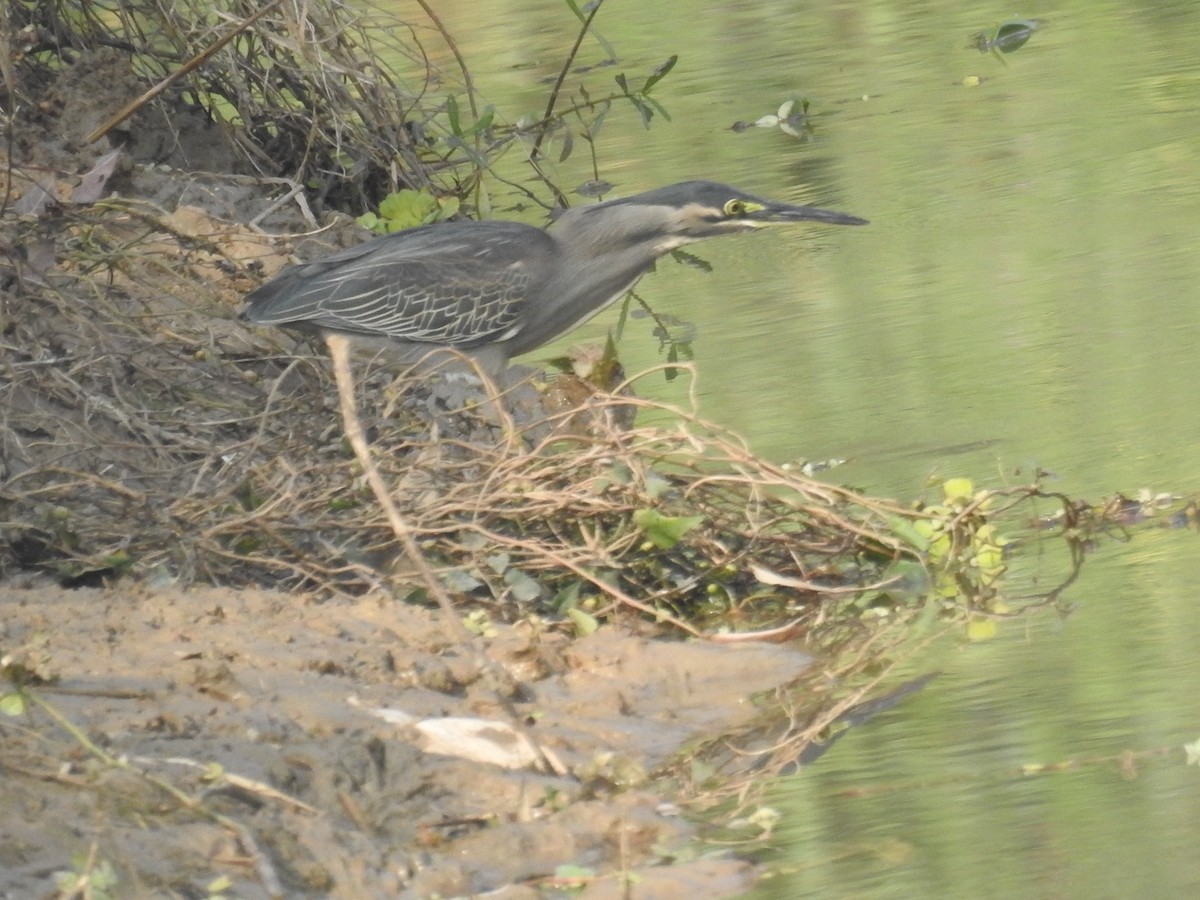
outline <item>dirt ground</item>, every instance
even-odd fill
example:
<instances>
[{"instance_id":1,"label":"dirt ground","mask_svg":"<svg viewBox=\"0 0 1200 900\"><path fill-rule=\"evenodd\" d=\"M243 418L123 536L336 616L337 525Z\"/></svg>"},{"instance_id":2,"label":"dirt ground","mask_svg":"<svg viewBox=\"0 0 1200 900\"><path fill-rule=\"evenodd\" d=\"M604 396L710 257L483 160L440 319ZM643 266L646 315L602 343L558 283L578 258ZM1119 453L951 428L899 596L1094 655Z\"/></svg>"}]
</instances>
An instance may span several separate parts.
<instances>
[{"instance_id":1,"label":"dirt ground","mask_svg":"<svg viewBox=\"0 0 1200 900\"><path fill-rule=\"evenodd\" d=\"M127 586L71 591L40 584L0 587L0 644L35 654L60 680L41 695L106 753L174 783L254 836L256 851L228 826L184 809L141 777L92 758L36 707L22 723L5 722L0 759L5 775L0 801L0 893L14 897L48 896L56 873L89 856L112 865L119 880L112 897L207 896L206 887L221 875L231 879L228 897L269 897L276 877L285 896L546 896L560 866L577 866L584 897L715 897L736 894L754 881L752 864L690 842L695 830L653 787L649 774L694 741L746 723L759 713L750 696L796 679L811 663L800 650L766 643L733 647L648 639L607 627L579 640L554 629L500 625L470 648L452 643L433 612L377 596L342 602L269 592ZM418 719L464 717L504 722L493 681L481 672L476 648L508 674L510 699L535 740L575 775L541 774L424 750L418 730L379 719L371 710L401 711ZM511 750L511 734L491 735Z\"/></svg>"}]
</instances>

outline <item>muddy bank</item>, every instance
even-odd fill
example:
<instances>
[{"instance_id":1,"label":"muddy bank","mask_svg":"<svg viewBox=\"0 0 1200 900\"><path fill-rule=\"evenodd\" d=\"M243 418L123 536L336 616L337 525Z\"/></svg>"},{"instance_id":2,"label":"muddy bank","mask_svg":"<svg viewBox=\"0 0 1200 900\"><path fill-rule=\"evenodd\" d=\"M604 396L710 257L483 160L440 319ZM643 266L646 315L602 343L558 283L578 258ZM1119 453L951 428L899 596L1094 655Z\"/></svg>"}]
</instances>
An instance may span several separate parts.
<instances>
[{"instance_id":1,"label":"muddy bank","mask_svg":"<svg viewBox=\"0 0 1200 900\"><path fill-rule=\"evenodd\" d=\"M693 826L649 787L652 772L695 739L736 727L759 714L749 697L798 677L810 659L795 648L759 644L735 647L656 640L607 627L584 639L550 626L497 624L471 648L451 644L433 612L380 597L327 601L266 591L152 589L144 586L72 591L43 585L0 588L0 634L9 653L27 654L58 680L40 694L103 750L171 783L247 830L288 896L451 896L507 889L500 896L541 895L526 885L548 885L561 865L596 874L583 896L621 896L621 872L638 872L636 897L723 896L745 888L753 878L752 866L727 854L693 859ZM18 729L5 722L0 820L4 834L0 889L14 896L44 895L51 875L90 850L119 874L118 896L196 896L219 875L231 878L233 897L270 896L251 851L230 828L184 808L135 774L101 764L36 708ZM508 695L534 739L576 775L539 774L420 750L415 730L389 725L370 711L385 708L424 718L464 717L504 722L493 685L474 659L477 648L511 677Z\"/></svg>"}]
</instances>

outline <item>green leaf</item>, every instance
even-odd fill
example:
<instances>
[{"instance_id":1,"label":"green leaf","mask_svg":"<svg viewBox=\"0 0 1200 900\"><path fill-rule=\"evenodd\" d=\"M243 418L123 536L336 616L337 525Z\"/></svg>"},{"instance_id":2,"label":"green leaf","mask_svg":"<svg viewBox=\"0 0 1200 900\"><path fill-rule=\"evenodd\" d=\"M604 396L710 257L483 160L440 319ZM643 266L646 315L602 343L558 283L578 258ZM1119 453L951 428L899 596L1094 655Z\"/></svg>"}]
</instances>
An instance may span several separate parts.
<instances>
[{"instance_id":1,"label":"green leaf","mask_svg":"<svg viewBox=\"0 0 1200 900\"><path fill-rule=\"evenodd\" d=\"M943 489L946 503L952 505L956 504L964 505L970 501L974 495L974 487L972 481L967 478L950 478L943 483Z\"/></svg>"},{"instance_id":2,"label":"green leaf","mask_svg":"<svg viewBox=\"0 0 1200 900\"><path fill-rule=\"evenodd\" d=\"M485 610L478 609L469 613L462 618L462 622L465 628L472 634L484 637L494 637L496 632Z\"/></svg>"},{"instance_id":3,"label":"green leaf","mask_svg":"<svg viewBox=\"0 0 1200 900\"><path fill-rule=\"evenodd\" d=\"M623 302L622 302L615 330L616 339L619 340L623 335L630 308L631 294L627 294Z\"/></svg>"},{"instance_id":4,"label":"green leaf","mask_svg":"<svg viewBox=\"0 0 1200 900\"><path fill-rule=\"evenodd\" d=\"M457 568L446 571L440 576L442 582L449 590L461 593L469 593L483 586L483 582L473 574L462 568Z\"/></svg>"},{"instance_id":5,"label":"green leaf","mask_svg":"<svg viewBox=\"0 0 1200 900\"><path fill-rule=\"evenodd\" d=\"M1003 551L998 547L989 546L978 550L975 557L977 565L984 574L997 574L1004 568L1003 555Z\"/></svg>"},{"instance_id":6,"label":"green leaf","mask_svg":"<svg viewBox=\"0 0 1200 900\"><path fill-rule=\"evenodd\" d=\"M658 66L647 79L642 88L642 93L648 93L652 87L665 77L675 66L679 57L675 54L670 57L663 63Z\"/></svg>"},{"instance_id":7,"label":"green leaf","mask_svg":"<svg viewBox=\"0 0 1200 900\"><path fill-rule=\"evenodd\" d=\"M581 582L574 581L558 592L550 603L551 608L560 613L566 613L578 605L583 586Z\"/></svg>"},{"instance_id":8,"label":"green leaf","mask_svg":"<svg viewBox=\"0 0 1200 900\"><path fill-rule=\"evenodd\" d=\"M471 127L469 134L473 136L489 128L493 123L495 116L495 107L490 104L485 107L478 120Z\"/></svg>"},{"instance_id":9,"label":"green leaf","mask_svg":"<svg viewBox=\"0 0 1200 900\"><path fill-rule=\"evenodd\" d=\"M531 603L540 599L543 592L542 585L530 576L516 568L512 568L504 573L503 579L512 591L515 598L521 602Z\"/></svg>"},{"instance_id":10,"label":"green leaf","mask_svg":"<svg viewBox=\"0 0 1200 900\"><path fill-rule=\"evenodd\" d=\"M603 0L589 0L582 8L573 0L565 0L567 5L582 23L587 23L587 18ZM592 26L591 31L592 37L597 41L610 59L615 59L616 54L611 44Z\"/></svg>"},{"instance_id":11,"label":"green leaf","mask_svg":"<svg viewBox=\"0 0 1200 900\"><path fill-rule=\"evenodd\" d=\"M993 639L997 633L997 622L993 619L980 617L976 617L969 620L967 626L967 639L972 642L979 642Z\"/></svg>"},{"instance_id":12,"label":"green leaf","mask_svg":"<svg viewBox=\"0 0 1200 900\"><path fill-rule=\"evenodd\" d=\"M576 608L569 608L566 614L571 621L575 629L577 636L584 637L590 635L599 629L599 623L597 619L580 609Z\"/></svg>"},{"instance_id":13,"label":"green leaf","mask_svg":"<svg viewBox=\"0 0 1200 900\"><path fill-rule=\"evenodd\" d=\"M1000 25L992 42L994 47L1006 53L1013 52L1026 44L1040 24L1037 20L1011 20Z\"/></svg>"},{"instance_id":14,"label":"green leaf","mask_svg":"<svg viewBox=\"0 0 1200 900\"><path fill-rule=\"evenodd\" d=\"M379 205L379 216L386 220L388 231L392 232L418 226L436 218L441 209L436 198L431 194L410 189L403 189L387 196Z\"/></svg>"},{"instance_id":15,"label":"green leaf","mask_svg":"<svg viewBox=\"0 0 1200 900\"><path fill-rule=\"evenodd\" d=\"M114 553L106 555L103 559L103 564L109 567L117 574L126 574L132 569L132 561L125 550L120 550Z\"/></svg>"},{"instance_id":16,"label":"green leaf","mask_svg":"<svg viewBox=\"0 0 1200 900\"><path fill-rule=\"evenodd\" d=\"M641 117L644 128L648 130L650 127L654 113L654 111L643 98L634 95L630 95L630 99Z\"/></svg>"},{"instance_id":17,"label":"green leaf","mask_svg":"<svg viewBox=\"0 0 1200 900\"><path fill-rule=\"evenodd\" d=\"M618 460L613 462L609 469L609 476L613 483L625 485L632 483L633 479L632 471L626 465Z\"/></svg>"},{"instance_id":18,"label":"green leaf","mask_svg":"<svg viewBox=\"0 0 1200 900\"><path fill-rule=\"evenodd\" d=\"M672 121L670 114L667 111L658 101L650 97L644 97L644 101L655 109L664 120L668 122Z\"/></svg>"},{"instance_id":19,"label":"green leaf","mask_svg":"<svg viewBox=\"0 0 1200 900\"><path fill-rule=\"evenodd\" d=\"M927 531L919 529L913 521L904 517L891 515L887 517L888 525L891 533L911 546L919 552L927 552L929 545L929 539ZM920 520L926 524L929 523L925 520Z\"/></svg>"},{"instance_id":20,"label":"green leaf","mask_svg":"<svg viewBox=\"0 0 1200 900\"><path fill-rule=\"evenodd\" d=\"M686 533L704 521L703 516L693 516L677 517L665 516L653 509L642 509L634 512L633 518L634 522L654 545L660 549L669 549L679 542Z\"/></svg>"},{"instance_id":21,"label":"green leaf","mask_svg":"<svg viewBox=\"0 0 1200 900\"><path fill-rule=\"evenodd\" d=\"M19 716L24 714L26 710L24 698L19 693L10 693L8 694L0 695L0 714L11 716Z\"/></svg>"},{"instance_id":22,"label":"green leaf","mask_svg":"<svg viewBox=\"0 0 1200 900\"><path fill-rule=\"evenodd\" d=\"M594 143L599 134L611 105L605 102L604 108L594 116L587 125L587 129L582 136L591 143Z\"/></svg>"}]
</instances>

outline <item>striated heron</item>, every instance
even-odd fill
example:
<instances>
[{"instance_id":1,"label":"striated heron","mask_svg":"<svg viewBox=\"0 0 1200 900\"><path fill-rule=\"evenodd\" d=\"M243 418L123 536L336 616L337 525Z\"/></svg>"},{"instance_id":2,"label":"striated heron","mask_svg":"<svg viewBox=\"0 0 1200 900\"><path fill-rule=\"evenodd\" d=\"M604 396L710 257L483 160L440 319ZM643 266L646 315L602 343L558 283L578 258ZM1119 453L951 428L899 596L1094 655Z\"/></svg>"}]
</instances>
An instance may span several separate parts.
<instances>
[{"instance_id":1,"label":"striated heron","mask_svg":"<svg viewBox=\"0 0 1200 900\"><path fill-rule=\"evenodd\" d=\"M347 437L400 543L450 620L458 619L444 587L424 560L419 545L374 464L356 408L348 342L366 337L398 348L406 359L416 362L437 349L464 352L491 374L499 374L510 357L530 351L567 332L623 295L660 257L674 249L705 238L757 229L775 223L807 221L860 225L866 221L846 214L762 199L720 184L693 180L630 197L571 209L545 230L513 222L474 221L433 224L383 236L315 262L290 267L249 295L241 316L255 323L288 326L322 333L330 350Z\"/></svg>"},{"instance_id":2,"label":"striated heron","mask_svg":"<svg viewBox=\"0 0 1200 900\"><path fill-rule=\"evenodd\" d=\"M433 224L389 234L310 263L290 267L248 295L242 317L253 322L377 340L398 348L406 360L415 362L433 350L453 349L473 356L486 371L500 372L510 357L531 351L566 333L625 294L658 258L681 246L715 236L747 232L778 223L812 221L843 225L866 225L862 218L822 209L762 199L725 185L706 181L689 181L628 197L569 209L545 230L512 221L466 221Z\"/></svg>"}]
</instances>

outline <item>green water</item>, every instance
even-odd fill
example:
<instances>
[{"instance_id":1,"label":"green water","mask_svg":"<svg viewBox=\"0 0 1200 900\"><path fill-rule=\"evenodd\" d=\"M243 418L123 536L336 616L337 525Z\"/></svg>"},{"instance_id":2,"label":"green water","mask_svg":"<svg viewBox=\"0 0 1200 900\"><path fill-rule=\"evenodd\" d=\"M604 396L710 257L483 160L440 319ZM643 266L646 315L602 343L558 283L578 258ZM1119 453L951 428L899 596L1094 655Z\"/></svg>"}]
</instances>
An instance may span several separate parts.
<instances>
[{"instance_id":1,"label":"green water","mask_svg":"<svg viewBox=\"0 0 1200 900\"><path fill-rule=\"evenodd\" d=\"M674 117L647 132L621 108L609 115L598 144L600 175L626 194L695 176L720 180L769 196L832 207L869 218L867 229L805 228L696 245L716 271L706 274L665 261L639 290L656 309L693 322L702 414L744 433L759 452L775 459L847 457L832 477L873 492L910 499L930 475L966 475L981 484L1023 483L1034 466L1056 473L1051 486L1092 499L1120 491L1200 492L1200 420L1194 355L1200 342L1200 68L1196 53L1200 8L1192 3L972 5L610 2L596 23L621 54L621 67L583 75L593 95L605 90L613 72L645 73L674 52L680 63L655 94ZM784 819L770 858L782 873L759 891L762 897L1171 897L1200 895L1200 855L1195 850L1200 771L1185 766L1181 744L1200 738L1198 544L1194 533L1161 531L1100 545L1065 598L1077 607L1071 616L1037 615L982 644L945 644L913 665L945 671L920 696L849 736L811 770L780 785L771 797ZM514 115L539 115L549 75L574 36L573 20L556 1L439 6L487 99ZM1046 20L1027 45L1001 62L967 47L971 34L1015 15ZM789 96L810 99L813 133L807 143L768 129L731 130L732 123L771 113ZM619 348L631 372L660 362L657 342L635 321ZM553 175L567 186L593 177L579 148ZM640 392L682 401L687 388L655 377L642 382ZM600 340L616 317L610 310L569 340ZM1023 778L1021 766L1072 761L1078 768ZM1174 747L1123 772L1116 757ZM425 30L427 49L444 63L450 57ZM596 63L604 54L589 41L580 61ZM422 22L419 10L400 4L405 17Z\"/></svg>"}]
</instances>

